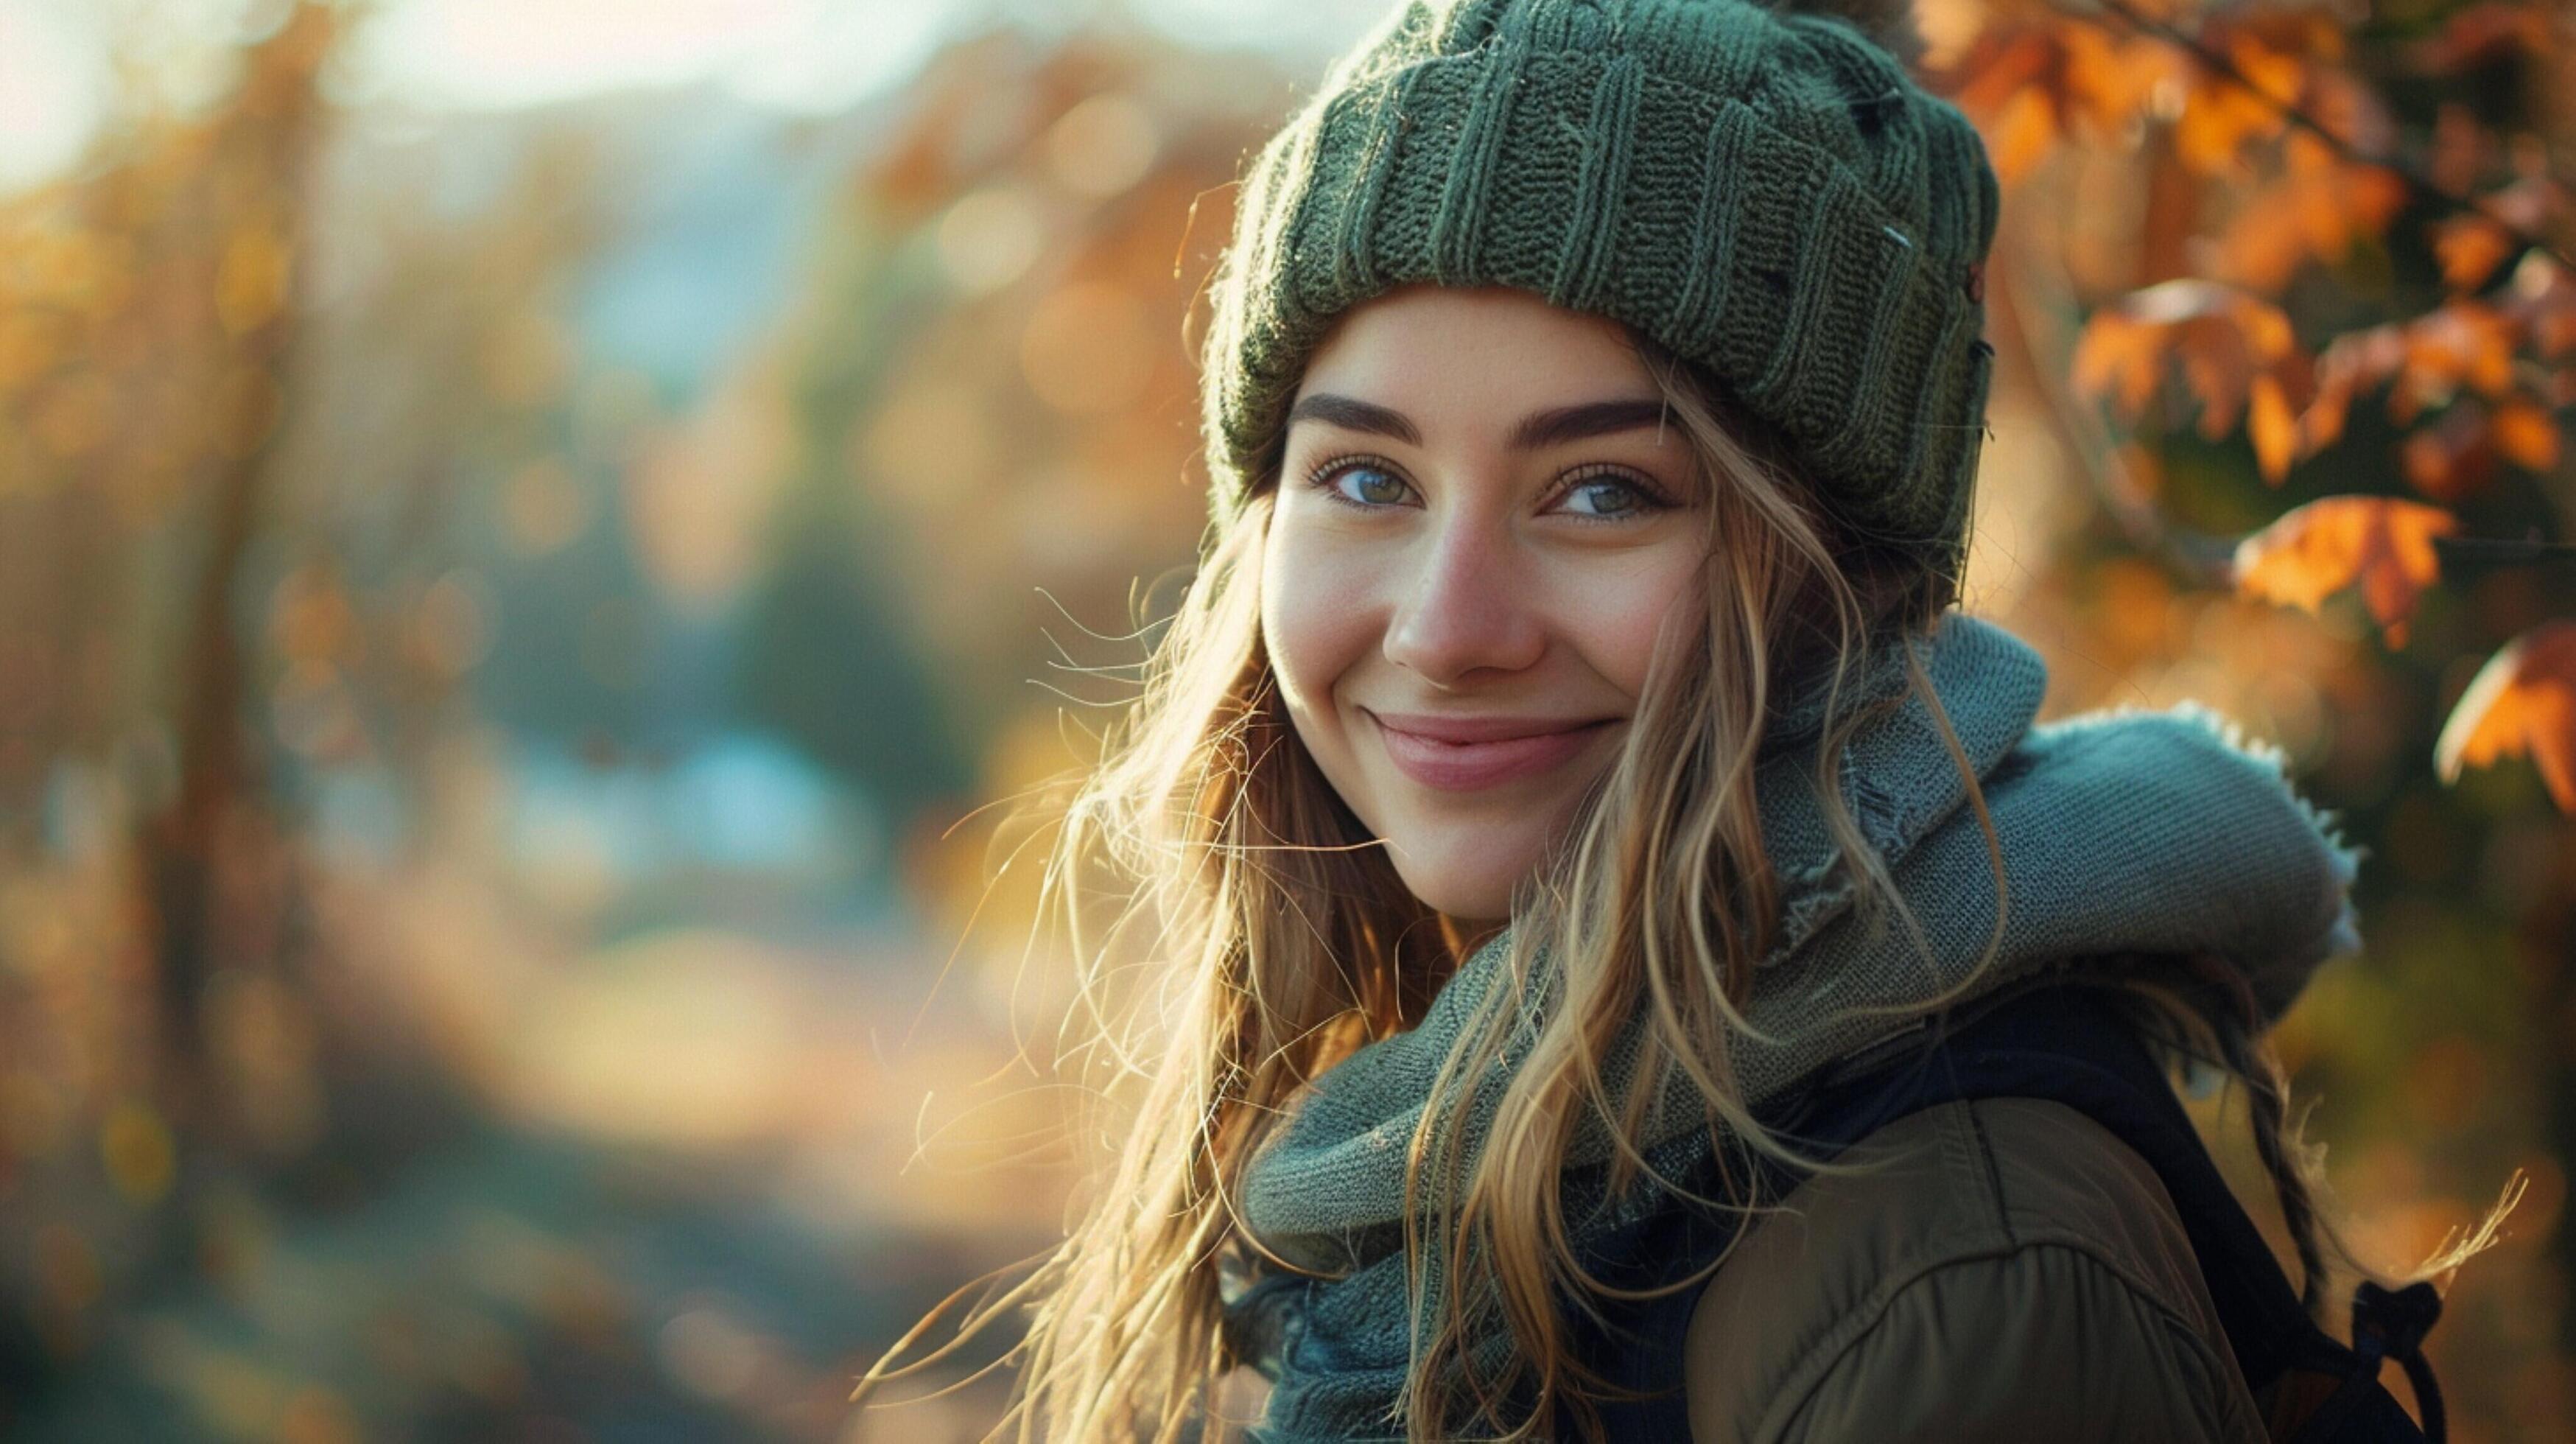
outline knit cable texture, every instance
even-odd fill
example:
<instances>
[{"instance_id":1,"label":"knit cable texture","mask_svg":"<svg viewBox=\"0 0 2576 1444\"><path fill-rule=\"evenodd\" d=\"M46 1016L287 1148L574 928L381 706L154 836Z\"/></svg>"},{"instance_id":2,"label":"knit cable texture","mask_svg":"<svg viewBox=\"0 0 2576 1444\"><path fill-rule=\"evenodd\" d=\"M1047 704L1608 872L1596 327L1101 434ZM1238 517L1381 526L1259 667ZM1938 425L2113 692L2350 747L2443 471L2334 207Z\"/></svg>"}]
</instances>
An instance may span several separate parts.
<instances>
[{"instance_id":1,"label":"knit cable texture","mask_svg":"<svg viewBox=\"0 0 2576 1444\"><path fill-rule=\"evenodd\" d=\"M1333 68L1317 95L1259 151L1244 181L1202 357L1203 425L1220 521L1276 466L1284 412L1313 351L1338 317L1360 302L1410 283L1520 287L1557 305L1617 319L1713 371L1741 404L1776 427L1826 501L1856 534L1955 573L1961 560L1991 374L1979 276L2000 209L1997 183L1975 129L1954 106L1920 89L1896 59L1840 17L1775 12L1741 0L1413 0Z\"/></svg>"}]
</instances>

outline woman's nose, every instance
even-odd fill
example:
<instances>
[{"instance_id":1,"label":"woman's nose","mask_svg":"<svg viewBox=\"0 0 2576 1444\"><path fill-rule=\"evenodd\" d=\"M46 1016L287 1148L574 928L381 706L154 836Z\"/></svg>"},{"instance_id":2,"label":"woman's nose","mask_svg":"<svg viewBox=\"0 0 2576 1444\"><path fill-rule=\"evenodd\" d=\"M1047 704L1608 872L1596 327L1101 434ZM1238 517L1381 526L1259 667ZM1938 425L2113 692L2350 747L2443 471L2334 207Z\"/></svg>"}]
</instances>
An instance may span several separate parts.
<instances>
[{"instance_id":1,"label":"woman's nose","mask_svg":"<svg viewBox=\"0 0 2576 1444\"><path fill-rule=\"evenodd\" d=\"M1535 664L1544 648L1546 631L1505 529L1494 520L1455 513L1435 521L1390 581L1398 593L1383 642L1385 658L1442 687L1453 687L1479 670L1515 671Z\"/></svg>"}]
</instances>

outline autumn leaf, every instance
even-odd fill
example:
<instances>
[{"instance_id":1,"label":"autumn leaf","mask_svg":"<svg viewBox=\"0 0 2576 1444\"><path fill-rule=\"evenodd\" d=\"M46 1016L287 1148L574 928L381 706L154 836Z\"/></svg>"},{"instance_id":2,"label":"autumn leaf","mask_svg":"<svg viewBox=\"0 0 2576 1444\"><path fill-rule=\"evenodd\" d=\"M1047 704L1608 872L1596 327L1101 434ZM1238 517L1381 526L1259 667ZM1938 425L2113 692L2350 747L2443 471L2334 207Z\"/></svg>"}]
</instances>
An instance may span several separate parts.
<instances>
[{"instance_id":1,"label":"autumn leaf","mask_svg":"<svg viewBox=\"0 0 2576 1444\"><path fill-rule=\"evenodd\" d=\"M2279 294L2310 261L2338 265L2357 243L2378 240L2410 196L2403 176L2386 166L2353 161L2351 154L2381 154L2392 142L2394 126L2381 99L2366 86L2333 72L2312 73L2307 110L2322 130L2342 141L2342 147L2312 131L2292 129L2283 138L2276 173L2244 194L2218 235L2208 240L2211 258L2204 267L2211 276L2267 295Z\"/></svg>"},{"instance_id":2,"label":"autumn leaf","mask_svg":"<svg viewBox=\"0 0 2576 1444\"><path fill-rule=\"evenodd\" d=\"M2276 486L2283 482L2299 443L2298 423L2278 381L2268 374L2253 378L2247 427L2264 481Z\"/></svg>"},{"instance_id":3,"label":"autumn leaf","mask_svg":"<svg viewBox=\"0 0 2576 1444\"><path fill-rule=\"evenodd\" d=\"M1971 49L1943 77L1943 89L1971 117L1993 116L2014 96L2029 90L2051 88L2062 56L2054 24L2044 17L2019 24L1986 26L1980 30Z\"/></svg>"},{"instance_id":4,"label":"autumn leaf","mask_svg":"<svg viewBox=\"0 0 2576 1444\"><path fill-rule=\"evenodd\" d=\"M2533 250L2517 265L2508 287L2493 298L2454 297L2432 312L2407 322L2370 327L2333 338L2314 361L2314 395L2299 416L2301 458L2313 455L2341 435L2348 406L2358 392L2388 381L2387 414L2400 426L2411 426L2429 409L2441 409L2431 424L2414 430L2400 446L2401 469L2418 491L2446 503L2456 502L2490 480L2499 454L2530 470L2544 471L2557 464L2558 428L2548 409L2560 404L2556 378L2547 377L2534 395L2516 371L2517 349L2527 343L2545 360L2576 343L2576 284L2553 258Z\"/></svg>"},{"instance_id":5,"label":"autumn leaf","mask_svg":"<svg viewBox=\"0 0 2576 1444\"><path fill-rule=\"evenodd\" d=\"M2358 391L2381 384L2403 364L2405 345L2401 327L2383 324L2340 335L2327 344L2314 363L2315 396L2300 418L2303 457L2323 449L2342 436L2352 398Z\"/></svg>"},{"instance_id":6,"label":"autumn leaf","mask_svg":"<svg viewBox=\"0 0 2576 1444\"><path fill-rule=\"evenodd\" d=\"M2239 594L2317 612L2327 596L2359 583L2368 609L2392 649L2405 645L2407 625L2419 593L2438 579L2439 565L2432 538L2457 531L2458 519L2443 509L2397 498L2332 495L2293 509L2239 542L2233 558L2232 579Z\"/></svg>"},{"instance_id":7,"label":"autumn leaf","mask_svg":"<svg viewBox=\"0 0 2576 1444\"><path fill-rule=\"evenodd\" d=\"M2513 238L2495 221L2473 213L2447 219L2435 227L2433 244L2446 284L2459 291L2479 290L2516 248Z\"/></svg>"},{"instance_id":8,"label":"autumn leaf","mask_svg":"<svg viewBox=\"0 0 2576 1444\"><path fill-rule=\"evenodd\" d=\"M2400 470L2417 490L2445 504L2455 504L2486 486L2494 476L2497 451L2487 409L2475 399L2462 399L2443 412L2434 422L2407 435L2399 451Z\"/></svg>"},{"instance_id":9,"label":"autumn leaf","mask_svg":"<svg viewBox=\"0 0 2576 1444\"><path fill-rule=\"evenodd\" d=\"M2058 138L2065 93L2064 55L2054 26L2041 23L1983 37L1979 46L1959 67L1955 95L1960 106L1980 124L1999 183L2010 186L2047 154Z\"/></svg>"},{"instance_id":10,"label":"autumn leaf","mask_svg":"<svg viewBox=\"0 0 2576 1444\"><path fill-rule=\"evenodd\" d=\"M2178 49L2152 37L2116 38L2084 19L2063 19L2056 30L2062 51L2063 111L2081 118L2090 133L2107 141L2121 137L2133 116L2146 107L2159 84L2187 81L2190 71Z\"/></svg>"},{"instance_id":11,"label":"autumn leaf","mask_svg":"<svg viewBox=\"0 0 2576 1444\"><path fill-rule=\"evenodd\" d=\"M2097 401L2110 397L2123 417L2135 419L2152 399L2163 361L2162 328L2133 320L2116 308L2101 310L2088 318L2073 350L2070 366L2071 378L2077 392Z\"/></svg>"},{"instance_id":12,"label":"autumn leaf","mask_svg":"<svg viewBox=\"0 0 2576 1444\"><path fill-rule=\"evenodd\" d=\"M2217 22L2202 25L2198 39L2233 65L2232 76L2191 56L2193 82L2174 128L2178 158L2197 174L2214 177L2232 172L2248 146L2277 137L2286 126L2282 107L2295 105L2309 86L2312 56L2330 60L2335 37L2297 17L2277 16L2265 21Z\"/></svg>"},{"instance_id":13,"label":"autumn leaf","mask_svg":"<svg viewBox=\"0 0 2576 1444\"><path fill-rule=\"evenodd\" d=\"M2517 465L2535 472L2547 472L2557 464L2560 436L2556 422L2544 408L2528 400L2516 398L2496 406L2488 422L2496 449Z\"/></svg>"},{"instance_id":14,"label":"autumn leaf","mask_svg":"<svg viewBox=\"0 0 2576 1444\"><path fill-rule=\"evenodd\" d=\"M2060 142L2081 133L2100 142L2116 143L2161 83L2186 81L2191 73L2178 49L2158 39L2114 37L2086 18L2043 12L1984 28L1967 54L1947 72L1944 82L1953 98L1979 125L1999 180L2008 186L2041 161Z\"/></svg>"},{"instance_id":15,"label":"autumn leaf","mask_svg":"<svg viewBox=\"0 0 2576 1444\"><path fill-rule=\"evenodd\" d=\"M2314 453L2301 414L2316 397L2316 364L2297 344L2287 316L2273 303L2234 286L2189 277L2148 286L2089 316L2070 362L2075 391L2096 400L2112 398L2125 418L2135 420L2151 398L2169 356L2201 409L2197 429L2212 441L2227 435L2254 408L2248 425L2266 480L2278 485L2294 458Z\"/></svg>"},{"instance_id":16,"label":"autumn leaf","mask_svg":"<svg viewBox=\"0 0 2576 1444\"><path fill-rule=\"evenodd\" d=\"M2217 278L2266 294L2280 293L2309 261L2339 262L2359 239L2381 235L2407 199L2404 182L2394 173L2377 166L2351 166L2326 151L2322 162L2300 159L2324 150L2305 134L2294 134L2286 153L2294 160L2289 174L2251 194L2213 243L2212 273Z\"/></svg>"},{"instance_id":17,"label":"autumn leaf","mask_svg":"<svg viewBox=\"0 0 2576 1444\"><path fill-rule=\"evenodd\" d=\"M2424 405L2444 403L2462 385L2488 396L2499 396L2511 388L2513 355L2518 329L2511 317L2482 302L2465 298L2455 298L2407 325L2401 384L2392 398L2392 416L2403 424ZM2399 416L2395 404L2401 400L2412 410Z\"/></svg>"},{"instance_id":18,"label":"autumn leaf","mask_svg":"<svg viewBox=\"0 0 2576 1444\"><path fill-rule=\"evenodd\" d=\"M2504 757L2530 755L2560 812L2576 813L2576 621L2552 620L2520 634L2488 660L2455 705L2437 741L2434 760L2444 782L2455 782L2463 766L2484 766Z\"/></svg>"}]
</instances>

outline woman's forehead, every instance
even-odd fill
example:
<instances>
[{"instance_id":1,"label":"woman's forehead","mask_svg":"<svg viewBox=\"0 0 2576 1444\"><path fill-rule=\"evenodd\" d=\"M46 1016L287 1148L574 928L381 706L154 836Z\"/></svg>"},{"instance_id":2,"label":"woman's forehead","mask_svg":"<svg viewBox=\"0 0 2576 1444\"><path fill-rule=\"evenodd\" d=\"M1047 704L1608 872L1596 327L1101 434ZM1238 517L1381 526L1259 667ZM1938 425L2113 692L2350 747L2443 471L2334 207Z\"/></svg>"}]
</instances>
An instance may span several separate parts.
<instances>
[{"instance_id":1,"label":"woman's forehead","mask_svg":"<svg viewBox=\"0 0 2576 1444\"><path fill-rule=\"evenodd\" d=\"M1658 392L1626 329L1606 318L1555 306L1533 292L1500 286L1465 288L1413 284L1371 299L1344 313L1313 351L1297 396L1327 392L1400 408L1462 409L1493 417L1521 414L1516 404L1655 397Z\"/></svg>"}]
</instances>

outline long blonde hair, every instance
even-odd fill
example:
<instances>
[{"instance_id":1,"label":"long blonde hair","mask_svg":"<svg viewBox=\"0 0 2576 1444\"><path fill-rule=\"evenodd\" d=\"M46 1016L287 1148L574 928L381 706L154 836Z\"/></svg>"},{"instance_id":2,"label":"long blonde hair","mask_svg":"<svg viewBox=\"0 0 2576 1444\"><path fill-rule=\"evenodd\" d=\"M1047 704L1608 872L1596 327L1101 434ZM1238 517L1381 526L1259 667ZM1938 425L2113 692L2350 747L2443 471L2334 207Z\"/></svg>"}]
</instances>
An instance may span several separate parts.
<instances>
[{"instance_id":1,"label":"long blonde hair","mask_svg":"<svg viewBox=\"0 0 2576 1444\"><path fill-rule=\"evenodd\" d=\"M1418 1262L1428 1219L1452 1268L1436 1320L1417 1333L1403 1412L1408 1439L1450 1438L1463 1421L1508 1420L1509 1439L1542 1436L1561 1407L1591 1436L1606 1387L1576 1359L1562 1303L1601 1292L1575 1259L1558 1183L1570 1139L1589 1119L1609 1125L1614 1189L1652 1173L1639 1141L1650 1103L1680 1068L1726 1135L1809 1172L1836 1172L1775 1137L1749 1112L1727 1061L1755 970L1777 928L1778 889L1757 822L1753 765L1783 681L1826 661L1829 722L1817 750L1817 791L1854 878L1866 926L1893 915L1922 935L1834 782L1843 746L1871 718L1919 694L1949 741L2004 893L2001 850L1978 781L1910 647L1905 689L1861 708L1838 705L1863 653L1892 636L1921 633L1956 599L1959 582L1843 526L1802 482L1778 437L1733 406L1705 371L1630 333L1700 468L1709 537L1704 614L1656 656L1624 744L1565 843L1517 895L1501 977L1445 1064L1408 1157L1405 1249ZM1143 666L1142 689L1063 808L1048 883L1080 955L1078 1004L1125 1142L1079 1219L1028 1278L971 1309L956 1338L922 1360L891 1366L949 1305L927 1317L868 1372L858 1391L928 1366L998 1319L1028 1309L1012 1407L997 1430L1067 1440L1216 1437L1220 1381L1234 1365L1221 1323L1220 1265L1230 1253L1267 1256L1235 1211L1246 1165L1309 1081L1359 1045L1412 1026L1472 942L1414 897L1300 744L1283 708L1259 632L1262 546L1278 475L1274 462L1230 527L1212 532L1193 582ZM1494 1065L1533 991L1548 1002L1473 1163L1435 1140L1444 1111ZM1077 877L1106 860L1133 885L1108 928L1090 929ZM1642 1076L1614 1094L1602 1066L1612 1039L1640 1015L1648 1028ZM1950 992L1904 1011L1930 1014L1979 987L2004 933L2000 907L1983 958ZM1480 1376L1473 1340L1511 1339L1504 1375ZM1148 962L1112 968L1141 923ZM2292 1208L2305 1258L2314 1211ZM2277 1180L2300 1159L2267 1148Z\"/></svg>"}]
</instances>

